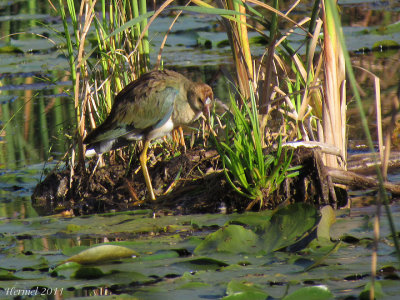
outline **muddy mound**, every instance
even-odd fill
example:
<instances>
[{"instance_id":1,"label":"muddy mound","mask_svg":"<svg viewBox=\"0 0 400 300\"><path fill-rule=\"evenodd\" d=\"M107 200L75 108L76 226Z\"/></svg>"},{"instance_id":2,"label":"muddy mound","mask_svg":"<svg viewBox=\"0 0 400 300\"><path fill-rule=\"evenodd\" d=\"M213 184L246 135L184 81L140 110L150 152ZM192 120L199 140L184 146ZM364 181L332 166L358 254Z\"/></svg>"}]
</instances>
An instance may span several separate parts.
<instances>
[{"instance_id":1,"label":"muddy mound","mask_svg":"<svg viewBox=\"0 0 400 300\"><path fill-rule=\"evenodd\" d=\"M252 200L239 195L226 180L217 151L200 149L192 149L183 154L167 159L161 155L153 155L148 164L150 176L155 190L157 201L147 200L148 194L141 170L137 167L138 163L135 159L129 164L129 157L123 158L117 155L108 158L102 167L96 167L96 160L90 161L84 171L74 170L72 177L70 168L53 172L46 177L44 181L38 184L32 196L33 204L40 214L52 214L62 211L71 211L76 215L80 215L147 208L168 214L182 214L226 212L241 212L250 207L254 210L261 209L257 203L249 206ZM321 181L315 159L312 151L296 151L292 162L297 165L302 164L299 176L285 180L280 189L264 200L264 209L272 209L284 203L303 202L313 203L319 206L327 204L332 201L326 195L324 180Z\"/></svg>"},{"instance_id":2,"label":"muddy mound","mask_svg":"<svg viewBox=\"0 0 400 300\"><path fill-rule=\"evenodd\" d=\"M194 213L216 212L228 206L232 208L232 201L240 202L244 199L238 198L224 179L224 175L218 164L218 153L213 150L208 151L196 149L167 160L160 159L153 164L149 163L149 171L157 198L156 201L146 200L147 190L141 170L131 167L138 162L133 162L129 165L129 159L116 158L107 160L104 166L95 168L96 160L90 161L86 169L81 171L75 170L72 176L70 168L54 171L46 177L44 181L37 185L32 196L33 204L42 214L48 214L71 209L76 215L107 212L112 210L119 211L143 208L149 208L176 212L185 214Z\"/></svg>"}]
</instances>

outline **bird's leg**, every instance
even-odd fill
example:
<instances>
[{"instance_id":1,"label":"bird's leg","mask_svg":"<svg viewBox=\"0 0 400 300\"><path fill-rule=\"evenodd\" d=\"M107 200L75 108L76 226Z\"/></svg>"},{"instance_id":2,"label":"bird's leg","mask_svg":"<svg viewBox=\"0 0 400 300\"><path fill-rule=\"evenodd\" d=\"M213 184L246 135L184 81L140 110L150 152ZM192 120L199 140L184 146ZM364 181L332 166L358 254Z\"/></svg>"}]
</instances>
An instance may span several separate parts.
<instances>
[{"instance_id":1,"label":"bird's leg","mask_svg":"<svg viewBox=\"0 0 400 300\"><path fill-rule=\"evenodd\" d=\"M184 152L185 153L186 153L186 149L187 150L184 138L183 130L181 126L178 127L178 128L180 136L179 140L182 146L183 146Z\"/></svg>"},{"instance_id":2,"label":"bird's leg","mask_svg":"<svg viewBox=\"0 0 400 300\"><path fill-rule=\"evenodd\" d=\"M140 158L139 158L146 185L149 193L152 200L156 200L152 186L152 185L147 167L147 151L149 147L150 143L150 141L146 140L144 146L144 148L141 154L140 153Z\"/></svg>"}]
</instances>

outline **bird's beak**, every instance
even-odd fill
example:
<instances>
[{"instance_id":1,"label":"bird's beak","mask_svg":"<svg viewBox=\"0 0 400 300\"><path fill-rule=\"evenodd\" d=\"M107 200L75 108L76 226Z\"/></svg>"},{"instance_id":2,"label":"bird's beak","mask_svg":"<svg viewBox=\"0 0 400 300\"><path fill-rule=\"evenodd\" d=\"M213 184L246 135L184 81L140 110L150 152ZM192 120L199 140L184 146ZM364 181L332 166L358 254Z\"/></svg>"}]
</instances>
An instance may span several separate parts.
<instances>
[{"instance_id":1,"label":"bird's beak","mask_svg":"<svg viewBox=\"0 0 400 300\"><path fill-rule=\"evenodd\" d=\"M208 97L207 97L204 103L203 113L207 119L210 119L210 113L212 104L212 100Z\"/></svg>"}]
</instances>

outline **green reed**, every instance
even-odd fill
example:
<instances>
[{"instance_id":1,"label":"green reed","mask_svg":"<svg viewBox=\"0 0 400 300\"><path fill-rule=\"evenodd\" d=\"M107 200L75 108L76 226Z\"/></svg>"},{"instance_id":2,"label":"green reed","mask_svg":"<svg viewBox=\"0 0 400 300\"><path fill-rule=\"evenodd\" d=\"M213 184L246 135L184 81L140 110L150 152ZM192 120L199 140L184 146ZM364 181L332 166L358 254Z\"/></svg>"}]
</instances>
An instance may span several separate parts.
<instances>
[{"instance_id":1,"label":"green reed","mask_svg":"<svg viewBox=\"0 0 400 300\"><path fill-rule=\"evenodd\" d=\"M108 2L104 0L98 2L94 0L81 2L79 9L72 0L63 1L59 0L59 7L58 12L62 19L64 29L64 33L73 85L73 95L75 106L77 125L78 158L82 167L84 163L84 158L82 140L86 130L86 123L90 122L92 127L104 119L106 115L111 109L113 96L131 81L137 78L142 73L147 71L149 67L149 46L146 32L140 40L143 30L151 13L147 13L146 1L119 1L115 0ZM93 63L89 58L97 55L97 62ZM91 48L87 47L89 41ZM138 50L134 51L136 45ZM91 32L94 27L94 34Z\"/></svg>"},{"instance_id":2,"label":"green reed","mask_svg":"<svg viewBox=\"0 0 400 300\"><path fill-rule=\"evenodd\" d=\"M249 210L255 203L259 203L260 209L272 203L266 202L271 195L280 188L280 184L287 178L297 176L299 167L290 167L293 151L282 148L282 140L280 136L277 140L277 150L266 153L263 147L261 135L262 135L254 92L250 84L250 104L244 101L241 109L239 108L232 94L231 99L231 103L232 115L226 114L224 120L226 125L224 140L216 140L217 148L221 156L226 177L231 186L241 195L253 200L248 207Z\"/></svg>"}]
</instances>

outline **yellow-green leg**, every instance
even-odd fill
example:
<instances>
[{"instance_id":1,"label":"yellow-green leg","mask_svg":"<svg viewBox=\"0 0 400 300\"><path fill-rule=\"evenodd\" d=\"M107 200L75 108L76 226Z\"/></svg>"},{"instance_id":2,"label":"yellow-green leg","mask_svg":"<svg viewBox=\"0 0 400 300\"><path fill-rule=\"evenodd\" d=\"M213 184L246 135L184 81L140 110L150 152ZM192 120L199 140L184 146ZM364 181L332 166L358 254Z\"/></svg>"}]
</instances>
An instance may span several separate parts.
<instances>
[{"instance_id":1,"label":"yellow-green leg","mask_svg":"<svg viewBox=\"0 0 400 300\"><path fill-rule=\"evenodd\" d=\"M148 191L152 200L156 200L152 186L152 185L147 167L147 151L149 147L150 143L151 142L146 140L144 146L144 148L141 154L140 155L140 162L142 170L146 184Z\"/></svg>"},{"instance_id":2,"label":"yellow-green leg","mask_svg":"<svg viewBox=\"0 0 400 300\"><path fill-rule=\"evenodd\" d=\"M185 154L187 149L186 146L184 136L183 130L181 126L179 126L178 129L180 136L180 143L183 147L184 148L184 152Z\"/></svg>"}]
</instances>

